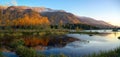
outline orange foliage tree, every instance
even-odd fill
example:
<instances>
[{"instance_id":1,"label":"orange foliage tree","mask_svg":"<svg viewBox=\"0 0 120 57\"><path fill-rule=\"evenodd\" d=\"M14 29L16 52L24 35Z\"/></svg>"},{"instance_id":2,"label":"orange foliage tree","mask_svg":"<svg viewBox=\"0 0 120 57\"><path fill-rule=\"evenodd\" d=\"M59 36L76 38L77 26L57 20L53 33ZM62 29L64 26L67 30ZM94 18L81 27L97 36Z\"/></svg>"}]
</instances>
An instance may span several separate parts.
<instances>
[{"instance_id":1,"label":"orange foliage tree","mask_svg":"<svg viewBox=\"0 0 120 57\"><path fill-rule=\"evenodd\" d=\"M13 25L16 26L29 26L42 25L44 24L49 25L50 23L47 17L43 17L39 16L35 17L37 16L32 16L26 15L22 18L19 18L15 20L12 21Z\"/></svg>"}]
</instances>

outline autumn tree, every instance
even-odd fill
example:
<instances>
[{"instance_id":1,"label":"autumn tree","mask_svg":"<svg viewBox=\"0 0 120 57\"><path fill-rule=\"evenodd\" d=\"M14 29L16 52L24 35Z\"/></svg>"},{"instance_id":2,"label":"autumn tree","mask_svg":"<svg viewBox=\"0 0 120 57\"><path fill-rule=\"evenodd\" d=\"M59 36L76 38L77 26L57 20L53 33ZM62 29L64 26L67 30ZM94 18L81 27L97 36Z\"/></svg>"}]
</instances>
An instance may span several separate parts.
<instances>
[{"instance_id":1,"label":"autumn tree","mask_svg":"<svg viewBox=\"0 0 120 57\"><path fill-rule=\"evenodd\" d=\"M30 26L45 26L50 24L48 18L46 17L39 16L33 15L35 16L29 16L27 13L23 18L19 18L15 20L12 21L13 25L16 26L27 26L25 27Z\"/></svg>"},{"instance_id":2,"label":"autumn tree","mask_svg":"<svg viewBox=\"0 0 120 57\"><path fill-rule=\"evenodd\" d=\"M59 29L62 29L63 21L61 19L58 25L59 27Z\"/></svg>"},{"instance_id":3,"label":"autumn tree","mask_svg":"<svg viewBox=\"0 0 120 57\"><path fill-rule=\"evenodd\" d=\"M50 23L47 17L44 17L40 15L41 14L30 9L22 10L22 11L18 9L10 10L12 9L8 8L7 9L3 11L1 9L0 12L0 21L1 25L3 25L5 27L13 27L13 25L16 29L16 27L20 28L18 27L22 28L26 28L30 27L31 28L36 28L34 27L39 28L40 27L45 28L49 26L50 24Z\"/></svg>"}]
</instances>

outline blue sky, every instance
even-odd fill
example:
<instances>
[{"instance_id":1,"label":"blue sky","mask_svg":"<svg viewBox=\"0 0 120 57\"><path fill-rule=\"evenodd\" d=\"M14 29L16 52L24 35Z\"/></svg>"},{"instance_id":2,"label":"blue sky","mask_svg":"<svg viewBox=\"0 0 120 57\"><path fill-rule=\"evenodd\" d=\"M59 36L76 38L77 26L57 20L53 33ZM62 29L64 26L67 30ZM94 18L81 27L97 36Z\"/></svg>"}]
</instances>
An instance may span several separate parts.
<instances>
[{"instance_id":1,"label":"blue sky","mask_svg":"<svg viewBox=\"0 0 120 57\"><path fill-rule=\"evenodd\" d=\"M19 6L29 6L42 7L46 7L54 9L63 10L67 11L68 12L74 13L76 15L81 16L85 16L94 18L98 20L102 20L106 21L115 25L119 25L120 23L120 15L119 17L120 13L120 0L0 0L0 5L5 5L9 3L9 5L13 5L12 4Z\"/></svg>"}]
</instances>

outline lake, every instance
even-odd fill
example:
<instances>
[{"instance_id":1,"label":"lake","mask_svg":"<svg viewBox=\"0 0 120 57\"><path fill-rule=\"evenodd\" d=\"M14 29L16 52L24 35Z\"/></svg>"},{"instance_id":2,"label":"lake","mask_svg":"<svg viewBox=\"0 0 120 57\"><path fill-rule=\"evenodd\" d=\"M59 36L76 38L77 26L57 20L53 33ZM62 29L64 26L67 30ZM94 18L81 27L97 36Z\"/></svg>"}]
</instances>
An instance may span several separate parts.
<instances>
[{"instance_id":1,"label":"lake","mask_svg":"<svg viewBox=\"0 0 120 57\"><path fill-rule=\"evenodd\" d=\"M112 30L92 30L92 32L100 32L100 34L96 34L91 36L87 34L67 34L65 35L71 37L76 38L81 40L77 41L70 42L64 45L58 44L60 45L48 46L38 46L33 48L36 49L38 53L41 52L45 53L46 55L53 54L63 54L67 55L71 57L78 56L82 56L91 54L96 53L100 53L102 51L108 51L113 50L118 47L120 47L120 39L117 38L120 36L120 32L112 32ZM14 52L10 53L12 52L7 53L9 52L5 52L3 53L9 57L11 56L12 57L17 57ZM91 30L85 30L87 32Z\"/></svg>"}]
</instances>

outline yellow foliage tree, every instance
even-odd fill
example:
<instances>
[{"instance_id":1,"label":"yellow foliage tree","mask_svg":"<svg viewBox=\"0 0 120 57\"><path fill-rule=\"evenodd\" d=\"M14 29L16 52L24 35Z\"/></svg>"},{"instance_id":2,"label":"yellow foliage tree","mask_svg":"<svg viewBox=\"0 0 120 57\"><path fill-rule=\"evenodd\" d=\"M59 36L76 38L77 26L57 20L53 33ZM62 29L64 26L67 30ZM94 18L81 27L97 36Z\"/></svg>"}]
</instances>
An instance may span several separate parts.
<instances>
[{"instance_id":1,"label":"yellow foliage tree","mask_svg":"<svg viewBox=\"0 0 120 57\"><path fill-rule=\"evenodd\" d=\"M26 15L22 18L19 18L15 20L12 21L13 25L16 26L30 26L41 25L45 24L49 25L50 23L47 17L36 16L32 16L32 17L28 15Z\"/></svg>"}]
</instances>

